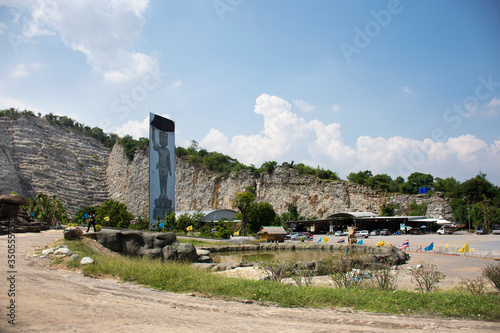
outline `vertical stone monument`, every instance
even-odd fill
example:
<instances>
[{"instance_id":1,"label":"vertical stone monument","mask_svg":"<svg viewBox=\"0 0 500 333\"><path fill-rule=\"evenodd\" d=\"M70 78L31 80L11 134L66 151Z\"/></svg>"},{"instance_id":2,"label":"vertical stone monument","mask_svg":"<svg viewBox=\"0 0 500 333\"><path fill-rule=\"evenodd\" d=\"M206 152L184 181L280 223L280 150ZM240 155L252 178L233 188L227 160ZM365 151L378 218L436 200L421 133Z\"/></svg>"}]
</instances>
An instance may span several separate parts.
<instances>
[{"instance_id":1,"label":"vertical stone monument","mask_svg":"<svg viewBox=\"0 0 500 333\"><path fill-rule=\"evenodd\" d=\"M152 224L157 220L164 221L166 216L175 211L175 141L175 123L171 120L152 113L150 113L150 152L149 175L149 227L152 228Z\"/></svg>"}]
</instances>

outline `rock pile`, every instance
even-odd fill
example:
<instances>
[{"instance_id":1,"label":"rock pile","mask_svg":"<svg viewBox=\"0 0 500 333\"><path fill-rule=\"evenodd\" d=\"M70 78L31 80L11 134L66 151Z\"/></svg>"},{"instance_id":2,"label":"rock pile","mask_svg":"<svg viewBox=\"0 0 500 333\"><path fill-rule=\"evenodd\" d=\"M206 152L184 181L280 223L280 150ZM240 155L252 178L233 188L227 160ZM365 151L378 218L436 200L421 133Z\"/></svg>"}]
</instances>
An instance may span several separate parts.
<instances>
[{"instance_id":1,"label":"rock pile","mask_svg":"<svg viewBox=\"0 0 500 333\"><path fill-rule=\"evenodd\" d=\"M18 194L6 194L0 196L0 234L8 234L9 230L14 233L31 232L39 232L42 230L48 230L49 226L47 223L35 220L25 209L20 207L28 204L27 200L22 196Z\"/></svg>"},{"instance_id":2,"label":"rock pile","mask_svg":"<svg viewBox=\"0 0 500 333\"><path fill-rule=\"evenodd\" d=\"M99 233L89 234L88 236L96 239L102 245L116 252L128 255L149 258L161 258L167 260L175 260L191 262L197 262L199 257L194 246L189 243L178 243L175 233L146 232L134 231L101 230Z\"/></svg>"}]
</instances>

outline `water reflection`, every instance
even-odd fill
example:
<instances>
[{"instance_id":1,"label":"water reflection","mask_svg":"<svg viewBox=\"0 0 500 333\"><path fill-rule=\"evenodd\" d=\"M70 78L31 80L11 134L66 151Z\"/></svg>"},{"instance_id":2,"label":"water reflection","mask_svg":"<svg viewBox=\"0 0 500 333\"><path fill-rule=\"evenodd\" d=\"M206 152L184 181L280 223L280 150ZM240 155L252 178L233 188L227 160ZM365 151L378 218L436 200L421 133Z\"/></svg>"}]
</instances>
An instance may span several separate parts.
<instances>
[{"instance_id":1,"label":"water reflection","mask_svg":"<svg viewBox=\"0 0 500 333\"><path fill-rule=\"evenodd\" d=\"M210 255L215 263L244 262L253 263L263 261L271 261L276 260L285 261L289 260L306 261L311 261L318 260L332 256L334 252L326 251L311 250L289 251L257 251L224 252L214 253Z\"/></svg>"}]
</instances>

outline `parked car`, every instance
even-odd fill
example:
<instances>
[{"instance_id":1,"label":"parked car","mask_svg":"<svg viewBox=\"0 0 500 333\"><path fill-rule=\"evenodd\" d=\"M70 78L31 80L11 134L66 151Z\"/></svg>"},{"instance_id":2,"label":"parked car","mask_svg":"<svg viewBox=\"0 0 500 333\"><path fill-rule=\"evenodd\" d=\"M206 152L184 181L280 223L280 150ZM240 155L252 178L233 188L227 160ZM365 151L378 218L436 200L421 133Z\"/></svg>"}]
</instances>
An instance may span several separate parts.
<instances>
[{"instance_id":1,"label":"parked car","mask_svg":"<svg viewBox=\"0 0 500 333\"><path fill-rule=\"evenodd\" d=\"M453 234L454 232L454 228L452 227L446 226L442 226L438 231L437 229L437 234L443 235L446 234Z\"/></svg>"},{"instance_id":2,"label":"parked car","mask_svg":"<svg viewBox=\"0 0 500 333\"><path fill-rule=\"evenodd\" d=\"M370 232L370 236L375 236L380 235L380 231L378 230L374 230Z\"/></svg>"},{"instance_id":3,"label":"parked car","mask_svg":"<svg viewBox=\"0 0 500 333\"><path fill-rule=\"evenodd\" d=\"M493 225L492 230L492 234L500 235L500 225Z\"/></svg>"},{"instance_id":4,"label":"parked car","mask_svg":"<svg viewBox=\"0 0 500 333\"><path fill-rule=\"evenodd\" d=\"M343 236L347 236L347 233L339 230L335 232L334 235L335 236L340 236L338 237Z\"/></svg>"},{"instance_id":5,"label":"parked car","mask_svg":"<svg viewBox=\"0 0 500 333\"><path fill-rule=\"evenodd\" d=\"M482 225L478 225L478 227L477 225L475 231L477 235L486 234L487 232L486 228Z\"/></svg>"},{"instance_id":6,"label":"parked car","mask_svg":"<svg viewBox=\"0 0 500 333\"><path fill-rule=\"evenodd\" d=\"M299 233L297 234L292 236L291 239L293 241L302 241L300 240L304 239L304 241L308 240L310 236L309 235L308 233Z\"/></svg>"},{"instance_id":7,"label":"parked car","mask_svg":"<svg viewBox=\"0 0 500 333\"><path fill-rule=\"evenodd\" d=\"M293 232L288 234L285 236L287 239L290 239L298 234L298 232Z\"/></svg>"},{"instance_id":8,"label":"parked car","mask_svg":"<svg viewBox=\"0 0 500 333\"><path fill-rule=\"evenodd\" d=\"M369 231L367 230L360 230L355 233L355 237L358 238L359 236L359 238L363 237L364 238L368 238L369 236Z\"/></svg>"},{"instance_id":9,"label":"parked car","mask_svg":"<svg viewBox=\"0 0 500 333\"><path fill-rule=\"evenodd\" d=\"M391 233L388 229L384 229L380 231L380 235L384 236L391 235Z\"/></svg>"}]
</instances>

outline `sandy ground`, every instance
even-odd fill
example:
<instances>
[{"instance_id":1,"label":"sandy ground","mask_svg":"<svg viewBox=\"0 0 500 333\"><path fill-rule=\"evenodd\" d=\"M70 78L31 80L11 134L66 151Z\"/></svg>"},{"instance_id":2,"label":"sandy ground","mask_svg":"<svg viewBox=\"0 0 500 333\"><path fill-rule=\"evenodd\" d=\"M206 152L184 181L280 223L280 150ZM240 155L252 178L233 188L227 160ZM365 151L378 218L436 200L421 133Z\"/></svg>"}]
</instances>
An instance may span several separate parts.
<instances>
[{"instance_id":1,"label":"sandy ground","mask_svg":"<svg viewBox=\"0 0 500 333\"><path fill-rule=\"evenodd\" d=\"M0 235L0 332L169 332L258 332L280 330L288 332L386 332L436 330L446 332L500 332L500 323L405 316L352 312L348 309L320 309L284 308L202 298L190 295L161 292L128 283L124 283L111 279L94 279L85 277L79 272L51 269L37 264L31 256L34 249L42 247L63 236L61 231L49 231L38 234L16 234L16 260L13 268L8 266L8 237ZM426 261L434 261L448 277L458 271L471 277L492 260L457 257L454 262L437 255L430 255ZM15 301L15 326L8 323L9 303ZM12 275L16 276L13 285L6 279ZM15 288L15 296L7 296L11 288Z\"/></svg>"}]
</instances>

